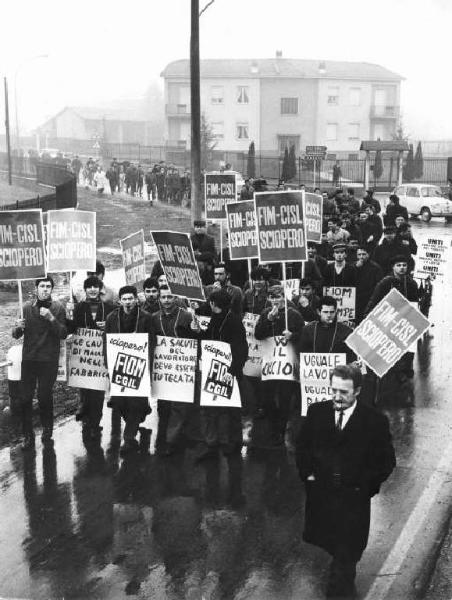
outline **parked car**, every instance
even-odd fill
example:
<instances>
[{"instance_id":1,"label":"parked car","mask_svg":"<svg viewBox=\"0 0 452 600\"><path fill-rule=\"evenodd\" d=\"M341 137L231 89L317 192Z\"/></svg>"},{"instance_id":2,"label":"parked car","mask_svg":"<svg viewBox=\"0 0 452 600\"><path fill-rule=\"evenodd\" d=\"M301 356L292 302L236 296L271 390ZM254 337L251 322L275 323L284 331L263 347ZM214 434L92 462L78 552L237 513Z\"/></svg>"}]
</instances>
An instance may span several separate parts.
<instances>
[{"instance_id":1,"label":"parked car","mask_svg":"<svg viewBox=\"0 0 452 600\"><path fill-rule=\"evenodd\" d=\"M440 187L435 185L422 184L416 183L407 183L395 188L393 192L399 197L401 205L405 206L410 216L415 217L420 216L425 221L429 221L434 216L444 216L447 222L452 222L452 201L445 197Z\"/></svg>"}]
</instances>

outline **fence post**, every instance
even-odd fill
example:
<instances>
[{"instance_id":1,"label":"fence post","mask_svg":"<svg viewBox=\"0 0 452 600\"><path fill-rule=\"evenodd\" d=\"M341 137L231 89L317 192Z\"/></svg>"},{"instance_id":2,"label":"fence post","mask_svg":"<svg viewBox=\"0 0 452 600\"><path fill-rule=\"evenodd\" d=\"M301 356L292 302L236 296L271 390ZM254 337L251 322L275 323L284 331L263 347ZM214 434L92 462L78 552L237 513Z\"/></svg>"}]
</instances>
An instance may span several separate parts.
<instances>
[{"instance_id":1,"label":"fence post","mask_svg":"<svg viewBox=\"0 0 452 600\"><path fill-rule=\"evenodd\" d=\"M300 189L301 185L301 158L299 155L298 160L298 186Z\"/></svg>"}]
</instances>

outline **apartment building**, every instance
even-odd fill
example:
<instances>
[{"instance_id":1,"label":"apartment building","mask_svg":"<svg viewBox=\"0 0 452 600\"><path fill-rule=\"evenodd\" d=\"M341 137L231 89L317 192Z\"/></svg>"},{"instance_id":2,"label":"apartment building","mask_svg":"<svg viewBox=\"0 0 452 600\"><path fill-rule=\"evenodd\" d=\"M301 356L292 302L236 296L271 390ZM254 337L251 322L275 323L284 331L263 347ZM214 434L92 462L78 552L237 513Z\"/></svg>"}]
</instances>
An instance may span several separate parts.
<instances>
[{"instance_id":1,"label":"apartment building","mask_svg":"<svg viewBox=\"0 0 452 600\"><path fill-rule=\"evenodd\" d=\"M400 113L400 94L401 76L375 64L350 62L286 59L278 52L273 59L210 59L201 61L201 110L212 127L217 140L217 150L246 151L251 141L255 141L256 153L274 155L283 151L286 145L295 144L297 152L302 152L307 145L324 145L339 157L358 153L361 140L390 140L396 129ZM161 74L164 79L165 117L165 141L171 145L188 146L190 141L190 77L188 59L169 63Z\"/></svg>"}]
</instances>

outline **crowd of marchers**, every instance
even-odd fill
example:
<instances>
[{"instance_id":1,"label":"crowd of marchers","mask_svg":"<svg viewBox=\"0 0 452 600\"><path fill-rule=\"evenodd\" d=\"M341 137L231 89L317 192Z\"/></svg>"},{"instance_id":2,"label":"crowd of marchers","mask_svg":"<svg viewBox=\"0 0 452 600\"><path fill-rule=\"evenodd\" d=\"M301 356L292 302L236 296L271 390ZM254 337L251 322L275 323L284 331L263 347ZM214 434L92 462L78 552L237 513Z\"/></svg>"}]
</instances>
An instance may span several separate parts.
<instances>
[{"instance_id":1,"label":"crowd of marchers","mask_svg":"<svg viewBox=\"0 0 452 600\"><path fill-rule=\"evenodd\" d=\"M157 453L165 458L193 446L197 461L207 460L221 451L226 457L240 456L244 445L243 432L245 422L251 425L251 435L245 440L249 453L258 449L295 451L298 468L307 490L305 540L325 548L332 556L327 595L349 595L353 590L356 566L367 543L371 499L396 464L387 419L374 405L374 394L364 392L362 371L346 341L352 330L337 320L337 299L322 293L324 286L356 287L356 323L360 322L393 287L411 302L417 302L426 314L432 297L430 285L419 287L412 275L417 248L405 208L391 195L384 219L378 202L370 190L360 202L351 190L324 197L324 230L321 244L309 243L306 263L287 263L287 277L299 280L299 290L286 302L280 264L259 264L254 260L249 274L247 261L231 261L227 247L219 251L203 220L195 221L191 241L203 283L206 301L194 303L172 294L159 261L155 263L150 277L145 280L142 291L128 284L117 291L104 286L105 269L101 263L84 279L84 293L75 298L70 314L52 295L53 282L50 276L36 281L36 298L24 305L24 314L12 332L15 338L23 337L21 412L25 451L33 451L35 444L32 416L32 403L36 388L41 420L43 444L53 444L53 405L52 390L57 374L60 341L81 327L109 333L143 333L149 335L150 369L157 335L228 342L233 357L229 370L238 382L243 408L200 407L200 372L196 373L194 404L158 400ZM266 381L242 374L248 355L248 344L242 319L245 312L258 315L254 335L257 341L282 336L300 353L346 353L347 365L335 369L331 376L332 401L311 405L306 418L300 418L300 387L298 382L274 379ZM151 410L148 397L112 396L107 400L114 419L124 421L122 456L149 451L151 433L145 422ZM100 444L105 396L103 391L82 389L76 418L81 422L85 444ZM407 352L390 371L398 385L403 386L413 375L413 353ZM206 329L201 326L202 315L211 317Z\"/></svg>"},{"instance_id":2,"label":"crowd of marchers","mask_svg":"<svg viewBox=\"0 0 452 600\"><path fill-rule=\"evenodd\" d=\"M189 205L190 196L190 176L187 170L182 172L174 166L163 161L147 166L127 160L119 161L114 157L106 169L101 160L89 157L84 164L77 154L67 167L74 173L77 183L88 188L95 188L99 195L108 194L114 195L123 193L133 197L146 198L152 207L154 200L177 204Z\"/></svg>"}]
</instances>

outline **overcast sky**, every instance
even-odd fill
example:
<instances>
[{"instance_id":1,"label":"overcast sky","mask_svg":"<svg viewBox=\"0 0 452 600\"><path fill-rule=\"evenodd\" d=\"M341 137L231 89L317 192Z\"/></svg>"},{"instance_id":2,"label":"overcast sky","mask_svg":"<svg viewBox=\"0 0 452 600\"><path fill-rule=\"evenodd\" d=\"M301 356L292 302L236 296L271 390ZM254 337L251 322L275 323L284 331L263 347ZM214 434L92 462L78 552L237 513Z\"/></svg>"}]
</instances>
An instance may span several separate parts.
<instances>
[{"instance_id":1,"label":"overcast sky","mask_svg":"<svg viewBox=\"0 0 452 600\"><path fill-rule=\"evenodd\" d=\"M402 111L406 130L416 139L452 139L452 120L450 113L452 86L449 68L451 38L452 0L328 0L314 1L290 0L215 0L202 16L200 22L201 58L272 58L278 48L286 58L360 61L377 63L405 77L402 87ZM11 114L14 119L14 81L16 77L21 129L35 127L67 105L91 105L114 98L133 98L141 96L152 81L161 81L160 73L169 61L189 57L190 0L71 0L29 0L18 2L9 1L2 6L2 32L0 38L0 74L9 78ZM209 0L200 0L202 8ZM32 58L42 54L48 58ZM3 115L3 96L0 103Z\"/></svg>"}]
</instances>

